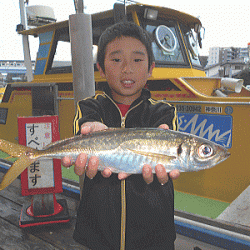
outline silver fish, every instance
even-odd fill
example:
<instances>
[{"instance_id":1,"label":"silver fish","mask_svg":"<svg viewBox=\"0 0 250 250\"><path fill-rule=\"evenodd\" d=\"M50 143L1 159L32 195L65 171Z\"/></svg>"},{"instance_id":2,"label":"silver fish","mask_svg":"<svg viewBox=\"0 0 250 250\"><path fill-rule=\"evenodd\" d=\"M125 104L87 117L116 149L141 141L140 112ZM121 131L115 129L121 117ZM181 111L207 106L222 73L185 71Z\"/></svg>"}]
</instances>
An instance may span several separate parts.
<instances>
[{"instance_id":1,"label":"silver fish","mask_svg":"<svg viewBox=\"0 0 250 250\"><path fill-rule=\"evenodd\" d=\"M124 172L134 174L142 173L143 164L149 164L153 167L158 164L162 164L169 173L172 169L177 169L183 172L197 171L213 167L228 158L230 155L226 148L208 140L187 133L153 128L129 128L123 129L119 128L117 129L109 129L85 135L78 136L55 142L49 145L42 150L37 150L5 141L0 139L0 150L1 150L15 157L19 157L5 175L0 185L0 191L6 187L17 178L19 174L35 161L39 159L57 158L60 159L66 156L71 156L74 160L82 152L86 152L89 156L96 156L100 159L98 169L110 168L115 173Z\"/></svg>"}]
</instances>

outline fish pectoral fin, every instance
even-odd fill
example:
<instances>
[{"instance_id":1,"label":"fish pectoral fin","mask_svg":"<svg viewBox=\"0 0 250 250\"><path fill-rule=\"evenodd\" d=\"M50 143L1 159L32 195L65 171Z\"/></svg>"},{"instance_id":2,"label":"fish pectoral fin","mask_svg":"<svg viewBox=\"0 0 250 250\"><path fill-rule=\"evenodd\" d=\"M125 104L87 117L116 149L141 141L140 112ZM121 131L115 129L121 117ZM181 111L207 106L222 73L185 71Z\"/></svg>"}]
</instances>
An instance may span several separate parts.
<instances>
[{"instance_id":1,"label":"fish pectoral fin","mask_svg":"<svg viewBox=\"0 0 250 250\"><path fill-rule=\"evenodd\" d=\"M149 158L150 158L154 161L161 163L166 163L171 161L172 160L176 159L176 157L158 153L148 152L137 150L129 148L126 147L126 149L133 152L133 153L141 155L146 156Z\"/></svg>"}]
</instances>

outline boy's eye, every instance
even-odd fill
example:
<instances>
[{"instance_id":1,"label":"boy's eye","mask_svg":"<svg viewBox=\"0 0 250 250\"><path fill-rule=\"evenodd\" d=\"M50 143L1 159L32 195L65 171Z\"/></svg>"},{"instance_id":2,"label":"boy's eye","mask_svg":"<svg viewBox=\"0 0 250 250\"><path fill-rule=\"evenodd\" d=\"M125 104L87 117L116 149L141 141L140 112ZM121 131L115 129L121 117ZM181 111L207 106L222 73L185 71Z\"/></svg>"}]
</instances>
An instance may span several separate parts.
<instances>
[{"instance_id":1,"label":"boy's eye","mask_svg":"<svg viewBox=\"0 0 250 250\"><path fill-rule=\"evenodd\" d=\"M112 61L116 62L120 62L121 60L117 58L113 58L115 59L112 59Z\"/></svg>"},{"instance_id":2,"label":"boy's eye","mask_svg":"<svg viewBox=\"0 0 250 250\"><path fill-rule=\"evenodd\" d=\"M118 58L114 58L112 59L111 60L111 61L116 62L121 62L122 60ZM133 62L139 62L143 61L143 59L137 58L133 60L135 61Z\"/></svg>"}]
</instances>

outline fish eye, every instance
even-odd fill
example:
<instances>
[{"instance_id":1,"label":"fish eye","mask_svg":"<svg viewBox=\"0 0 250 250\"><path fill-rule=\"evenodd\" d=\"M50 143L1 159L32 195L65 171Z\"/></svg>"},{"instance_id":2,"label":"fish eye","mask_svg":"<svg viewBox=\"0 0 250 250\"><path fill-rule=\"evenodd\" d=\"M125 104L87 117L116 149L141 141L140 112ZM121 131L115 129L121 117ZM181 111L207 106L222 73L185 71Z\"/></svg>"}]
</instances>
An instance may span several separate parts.
<instances>
[{"instance_id":1,"label":"fish eye","mask_svg":"<svg viewBox=\"0 0 250 250\"><path fill-rule=\"evenodd\" d=\"M198 153L199 157L206 158L211 156L212 154L213 156L213 148L211 146L205 144L201 145L198 149Z\"/></svg>"}]
</instances>

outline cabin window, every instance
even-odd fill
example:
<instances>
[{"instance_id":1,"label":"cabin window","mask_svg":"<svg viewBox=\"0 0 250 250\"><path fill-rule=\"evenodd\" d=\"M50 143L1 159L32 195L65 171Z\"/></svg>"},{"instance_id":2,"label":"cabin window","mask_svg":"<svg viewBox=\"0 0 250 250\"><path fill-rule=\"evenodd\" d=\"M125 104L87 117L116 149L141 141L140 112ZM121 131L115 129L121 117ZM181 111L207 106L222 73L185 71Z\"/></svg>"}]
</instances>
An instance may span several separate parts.
<instances>
[{"instance_id":1,"label":"cabin window","mask_svg":"<svg viewBox=\"0 0 250 250\"><path fill-rule=\"evenodd\" d=\"M68 26L67 28L59 29L56 32L55 37L50 56L46 74L70 73L72 72L71 51L69 33L69 31Z\"/></svg>"},{"instance_id":2,"label":"cabin window","mask_svg":"<svg viewBox=\"0 0 250 250\"><path fill-rule=\"evenodd\" d=\"M152 33L153 41L152 46L155 58L157 64L161 64L165 65L170 64L181 64L179 65L187 64L184 58L182 47L180 44L179 40L179 36L177 33L174 23L170 24L146 24L145 28L151 35Z\"/></svg>"},{"instance_id":3,"label":"cabin window","mask_svg":"<svg viewBox=\"0 0 250 250\"><path fill-rule=\"evenodd\" d=\"M72 69L71 48L69 32L69 28L67 27L68 28L58 29L56 32L54 41L47 69L47 74L72 73ZM109 19L105 20L102 20L102 23L97 22L99 23L94 22L93 25L93 57L94 63L96 63L97 51L97 44L100 36L105 29L109 26L113 24ZM94 70L97 70L96 66ZM96 25L98 24L99 26Z\"/></svg>"},{"instance_id":4,"label":"cabin window","mask_svg":"<svg viewBox=\"0 0 250 250\"><path fill-rule=\"evenodd\" d=\"M182 29L183 34L185 34L184 37L186 45L189 55L189 57L193 66L201 67L201 65L199 57L199 46L198 42L197 33L196 34L192 28L191 30L186 27L183 26Z\"/></svg>"},{"instance_id":5,"label":"cabin window","mask_svg":"<svg viewBox=\"0 0 250 250\"><path fill-rule=\"evenodd\" d=\"M71 51L70 42L65 41L61 41L59 40L57 44L56 53L55 51L54 59L52 64L52 68L63 67L71 67Z\"/></svg>"}]
</instances>

